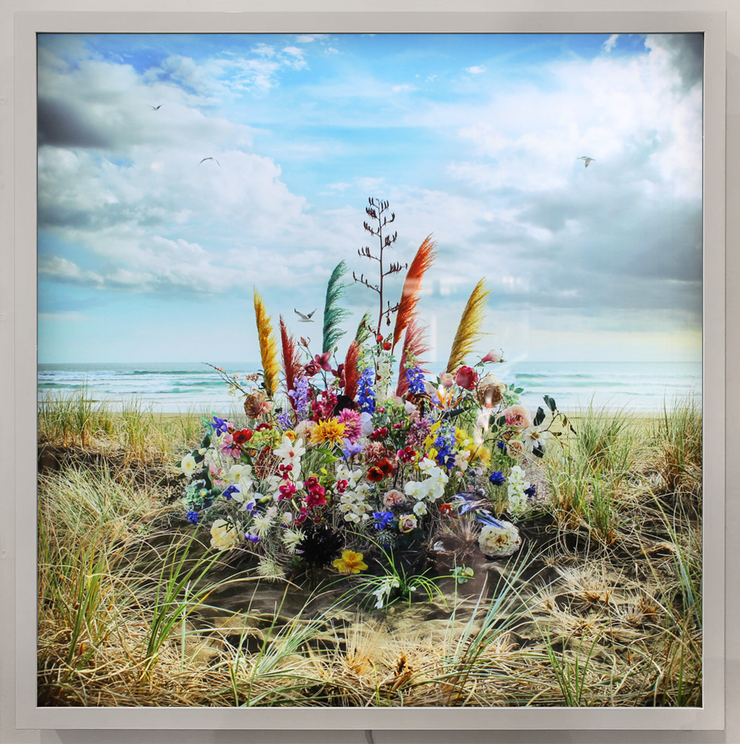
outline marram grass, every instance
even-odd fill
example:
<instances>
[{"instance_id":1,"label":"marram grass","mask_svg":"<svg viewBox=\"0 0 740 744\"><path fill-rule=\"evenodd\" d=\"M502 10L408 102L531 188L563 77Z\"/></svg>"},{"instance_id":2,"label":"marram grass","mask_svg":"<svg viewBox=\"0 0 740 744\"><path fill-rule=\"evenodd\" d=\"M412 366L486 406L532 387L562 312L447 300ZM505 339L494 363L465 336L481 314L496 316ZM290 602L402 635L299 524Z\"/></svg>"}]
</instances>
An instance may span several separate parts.
<instances>
[{"instance_id":1,"label":"marram grass","mask_svg":"<svg viewBox=\"0 0 740 744\"><path fill-rule=\"evenodd\" d=\"M142 413L136 406L117 416L100 407L49 400L41 410L40 435L69 454L41 476L39 486L39 593L38 688L40 705L132 707L335 706L379 707L458 706L626 706L701 706L702 640L700 411L692 404L667 411L655 422L636 424L625 415L590 409L572 420L577 431L551 450L550 503L542 503L537 534L529 533L523 550L483 574L477 568L475 592L447 578L444 602L423 594L374 613L340 600L348 583L316 589L258 579L246 555L227 556L209 550L207 533L183 522L160 485L156 454L166 459L175 440L190 448L198 435L197 418L153 417L142 422L143 445L125 431ZM149 469L151 478L125 477ZM98 460L82 457L83 447Z\"/></svg>"}]
</instances>

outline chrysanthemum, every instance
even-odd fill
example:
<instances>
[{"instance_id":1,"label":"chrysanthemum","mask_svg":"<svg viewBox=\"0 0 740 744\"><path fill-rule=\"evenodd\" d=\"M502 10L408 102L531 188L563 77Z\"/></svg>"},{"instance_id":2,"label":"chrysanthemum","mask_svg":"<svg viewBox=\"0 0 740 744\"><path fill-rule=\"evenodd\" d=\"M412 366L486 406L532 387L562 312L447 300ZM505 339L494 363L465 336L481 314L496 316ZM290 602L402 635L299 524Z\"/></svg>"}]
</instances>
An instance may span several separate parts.
<instances>
[{"instance_id":1,"label":"chrysanthemum","mask_svg":"<svg viewBox=\"0 0 740 744\"><path fill-rule=\"evenodd\" d=\"M349 408L344 408L337 419L340 423L344 424L345 428L344 436L350 443L354 443L361 436L362 430L362 421L358 412Z\"/></svg>"},{"instance_id":2,"label":"chrysanthemum","mask_svg":"<svg viewBox=\"0 0 740 744\"><path fill-rule=\"evenodd\" d=\"M337 419L334 418L323 421L319 421L311 432L311 442L314 444L320 444L327 442L333 445L342 443L342 439L345 433L345 423L340 423Z\"/></svg>"}]
</instances>

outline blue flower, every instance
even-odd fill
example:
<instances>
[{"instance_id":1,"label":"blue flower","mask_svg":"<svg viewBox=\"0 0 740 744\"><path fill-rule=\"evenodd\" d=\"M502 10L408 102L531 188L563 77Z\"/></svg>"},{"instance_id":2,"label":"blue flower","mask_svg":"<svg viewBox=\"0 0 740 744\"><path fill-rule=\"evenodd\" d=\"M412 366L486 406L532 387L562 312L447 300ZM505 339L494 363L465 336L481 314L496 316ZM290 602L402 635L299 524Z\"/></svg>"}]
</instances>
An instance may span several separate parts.
<instances>
[{"instance_id":1,"label":"blue flower","mask_svg":"<svg viewBox=\"0 0 740 744\"><path fill-rule=\"evenodd\" d=\"M357 401L362 412L374 413L375 409L375 394L373 390L373 386L375 379L375 374L373 368L366 368L363 372L358 382L358 386Z\"/></svg>"},{"instance_id":2,"label":"blue flower","mask_svg":"<svg viewBox=\"0 0 740 744\"><path fill-rule=\"evenodd\" d=\"M227 424L226 420L214 416L211 425L217 433L221 434L225 434L227 431Z\"/></svg>"},{"instance_id":3,"label":"blue flower","mask_svg":"<svg viewBox=\"0 0 740 744\"><path fill-rule=\"evenodd\" d=\"M199 512L193 511L194 510L189 510L186 515L188 521L196 526L199 522Z\"/></svg>"},{"instance_id":4,"label":"blue flower","mask_svg":"<svg viewBox=\"0 0 740 744\"><path fill-rule=\"evenodd\" d=\"M380 530L385 529L394 518L394 514L388 510L384 512L374 512L373 515L374 519L376 520L375 529Z\"/></svg>"},{"instance_id":5,"label":"blue flower","mask_svg":"<svg viewBox=\"0 0 740 744\"><path fill-rule=\"evenodd\" d=\"M241 491L236 485L230 485L222 492L222 496L227 500L231 500L233 494Z\"/></svg>"},{"instance_id":6,"label":"blue flower","mask_svg":"<svg viewBox=\"0 0 740 744\"><path fill-rule=\"evenodd\" d=\"M505 478L502 472L493 472L489 477L489 481L495 486L500 486L504 484Z\"/></svg>"},{"instance_id":7,"label":"blue flower","mask_svg":"<svg viewBox=\"0 0 740 744\"><path fill-rule=\"evenodd\" d=\"M524 490L525 495L526 494L528 498L534 498L536 494L536 487L535 485L531 485L530 487Z\"/></svg>"},{"instance_id":8,"label":"blue flower","mask_svg":"<svg viewBox=\"0 0 740 744\"><path fill-rule=\"evenodd\" d=\"M291 429L292 425L289 414L287 412L279 413L276 418L278 423L280 427L283 431L287 431Z\"/></svg>"},{"instance_id":9,"label":"blue flower","mask_svg":"<svg viewBox=\"0 0 740 744\"><path fill-rule=\"evenodd\" d=\"M352 443L345 440L345 444L342 450L343 456L347 459L356 454L359 454L364 448L364 444L358 442Z\"/></svg>"},{"instance_id":10,"label":"blue flower","mask_svg":"<svg viewBox=\"0 0 740 744\"><path fill-rule=\"evenodd\" d=\"M444 423L439 428L434 442L434 446L437 450L437 454L435 458L437 464L444 467L449 470L454 466L455 458L453 451L456 445L455 427L448 423Z\"/></svg>"},{"instance_id":11,"label":"blue flower","mask_svg":"<svg viewBox=\"0 0 740 744\"><path fill-rule=\"evenodd\" d=\"M497 448L502 451L506 449L506 443L503 441L498 441L496 444Z\"/></svg>"},{"instance_id":12,"label":"blue flower","mask_svg":"<svg viewBox=\"0 0 740 744\"><path fill-rule=\"evenodd\" d=\"M308 392L309 388L308 378L304 375L295 382L295 390L291 390L288 394L292 398L296 415L299 420L304 420L308 418L309 414Z\"/></svg>"},{"instance_id":13,"label":"blue flower","mask_svg":"<svg viewBox=\"0 0 740 744\"><path fill-rule=\"evenodd\" d=\"M414 394L421 394L425 392L425 386L424 384L425 380L423 372L418 366L414 366L406 371L406 378L408 382L410 392Z\"/></svg>"},{"instance_id":14,"label":"blue flower","mask_svg":"<svg viewBox=\"0 0 740 744\"><path fill-rule=\"evenodd\" d=\"M248 534L250 533L245 533L245 539L250 542L255 543L259 542L260 538L256 535Z\"/></svg>"}]
</instances>

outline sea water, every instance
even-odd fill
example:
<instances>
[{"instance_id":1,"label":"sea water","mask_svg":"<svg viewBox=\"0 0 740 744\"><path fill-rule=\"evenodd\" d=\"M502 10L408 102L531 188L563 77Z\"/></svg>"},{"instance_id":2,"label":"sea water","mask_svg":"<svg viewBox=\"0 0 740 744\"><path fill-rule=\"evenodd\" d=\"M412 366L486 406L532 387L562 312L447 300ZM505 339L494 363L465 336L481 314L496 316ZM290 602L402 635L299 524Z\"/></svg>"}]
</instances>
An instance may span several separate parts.
<instances>
[{"instance_id":1,"label":"sea water","mask_svg":"<svg viewBox=\"0 0 740 744\"><path fill-rule=\"evenodd\" d=\"M522 402L532 409L543 404L542 397L548 395L554 398L560 410L571 411L591 405L601 408L639 412L658 411L691 394L701 403L702 381L702 364L686 362L548 362L518 361L486 366L486 371L494 372L502 381L523 389ZM228 394L228 386L210 365L196 363L119 364L40 364L38 372L38 394L40 400L51 394L69 394L83 387L94 400L104 401L113 408L135 401L158 412L228 412L237 401ZM256 363L218 363L227 373L241 376L259 371Z\"/></svg>"}]
</instances>

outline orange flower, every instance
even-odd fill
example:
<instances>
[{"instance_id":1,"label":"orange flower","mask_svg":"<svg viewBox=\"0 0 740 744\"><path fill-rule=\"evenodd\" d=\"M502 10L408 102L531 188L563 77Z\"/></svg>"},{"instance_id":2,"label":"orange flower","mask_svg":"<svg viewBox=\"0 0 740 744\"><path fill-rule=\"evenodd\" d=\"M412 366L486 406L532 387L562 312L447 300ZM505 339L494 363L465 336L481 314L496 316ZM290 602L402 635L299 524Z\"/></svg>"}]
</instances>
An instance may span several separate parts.
<instances>
[{"instance_id":1,"label":"orange flower","mask_svg":"<svg viewBox=\"0 0 740 744\"><path fill-rule=\"evenodd\" d=\"M340 422L335 418L324 421L319 421L313 429L310 436L310 440L312 444L320 444L324 442L328 442L332 444L341 444L345 431L345 424Z\"/></svg>"},{"instance_id":2,"label":"orange flower","mask_svg":"<svg viewBox=\"0 0 740 744\"><path fill-rule=\"evenodd\" d=\"M354 552L350 550L345 550L340 559L336 559L333 564L340 573L349 574L357 574L369 567L363 562L363 554Z\"/></svg>"}]
</instances>

